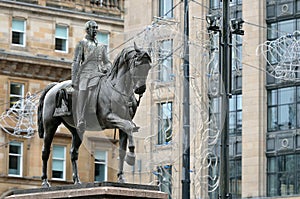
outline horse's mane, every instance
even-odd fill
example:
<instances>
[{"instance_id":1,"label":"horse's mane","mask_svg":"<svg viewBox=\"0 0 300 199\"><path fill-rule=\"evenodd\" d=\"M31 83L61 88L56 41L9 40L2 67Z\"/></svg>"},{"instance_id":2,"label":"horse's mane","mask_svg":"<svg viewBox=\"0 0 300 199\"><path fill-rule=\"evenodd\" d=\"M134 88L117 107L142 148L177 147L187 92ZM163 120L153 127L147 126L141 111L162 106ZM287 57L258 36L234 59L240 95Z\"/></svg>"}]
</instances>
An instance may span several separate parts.
<instances>
[{"instance_id":1,"label":"horse's mane","mask_svg":"<svg viewBox=\"0 0 300 199\"><path fill-rule=\"evenodd\" d=\"M130 60L135 54L132 53L137 51L132 47L128 47L126 48L125 48L118 54L113 63L112 68L109 75L113 79L117 76L118 72L121 67L128 67L129 70L128 64L125 63Z\"/></svg>"}]
</instances>

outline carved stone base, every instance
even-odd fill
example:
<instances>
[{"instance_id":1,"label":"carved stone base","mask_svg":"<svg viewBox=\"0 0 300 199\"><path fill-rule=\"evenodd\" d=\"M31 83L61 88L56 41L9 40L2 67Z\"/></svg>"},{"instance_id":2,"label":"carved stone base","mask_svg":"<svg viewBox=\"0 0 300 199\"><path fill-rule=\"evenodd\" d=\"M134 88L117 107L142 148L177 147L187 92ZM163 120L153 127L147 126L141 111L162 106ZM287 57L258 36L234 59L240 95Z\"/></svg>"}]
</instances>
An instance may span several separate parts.
<instances>
[{"instance_id":1,"label":"carved stone base","mask_svg":"<svg viewBox=\"0 0 300 199\"><path fill-rule=\"evenodd\" d=\"M70 185L53 187L21 190L17 190L12 193L14 194L5 198L6 199L22 199L37 198L41 199L45 198L49 199L54 198L86 198L109 199L115 198L120 199L168 199L168 194L158 191L158 186L132 184L124 183L124 184L108 182L104 182L102 183L86 183L79 185Z\"/></svg>"}]
</instances>

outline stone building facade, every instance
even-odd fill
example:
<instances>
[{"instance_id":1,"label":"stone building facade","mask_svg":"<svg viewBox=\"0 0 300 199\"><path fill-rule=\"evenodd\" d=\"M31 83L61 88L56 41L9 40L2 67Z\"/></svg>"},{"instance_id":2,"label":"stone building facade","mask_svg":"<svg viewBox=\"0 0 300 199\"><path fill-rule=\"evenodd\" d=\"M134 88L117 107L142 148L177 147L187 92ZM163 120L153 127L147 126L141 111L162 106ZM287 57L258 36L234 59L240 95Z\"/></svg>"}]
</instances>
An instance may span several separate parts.
<instances>
[{"instance_id":1,"label":"stone building facade","mask_svg":"<svg viewBox=\"0 0 300 199\"><path fill-rule=\"evenodd\" d=\"M69 1L43 0L7 1L0 1L0 68L0 92L0 111L4 113L19 100L25 98L28 92L37 95L51 82L58 82L70 79L71 75L71 65L76 43L85 36L84 24L89 20L94 20L99 24L98 41L108 46L108 50L112 50L123 41L122 36L124 25L124 0L108 1L91 1L73 0ZM10 194L13 189L41 187L41 155L43 140L38 137L36 126L34 126L34 135L29 138L24 138L10 134L1 129L0 134L0 198ZM118 154L117 145L113 130L108 130L103 133L95 132L87 132L84 142L80 149L79 166L79 172L82 182L106 181L116 181L117 167L107 165L117 165L117 158ZM69 152L71 147L71 134L62 125L57 131L52 147L52 154L49 159L49 169L48 176L52 185L72 184L72 172ZM12 121L10 126L1 126L9 132L14 132L13 125L17 123ZM118 51L109 54L111 60Z\"/></svg>"}]
</instances>

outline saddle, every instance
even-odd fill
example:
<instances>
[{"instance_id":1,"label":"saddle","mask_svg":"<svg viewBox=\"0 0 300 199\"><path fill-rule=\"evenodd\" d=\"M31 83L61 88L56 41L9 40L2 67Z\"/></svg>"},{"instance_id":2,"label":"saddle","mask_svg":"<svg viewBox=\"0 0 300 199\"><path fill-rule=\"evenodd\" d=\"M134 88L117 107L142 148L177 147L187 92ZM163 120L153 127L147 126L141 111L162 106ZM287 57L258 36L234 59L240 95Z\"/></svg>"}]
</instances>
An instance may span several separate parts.
<instances>
[{"instance_id":1,"label":"saddle","mask_svg":"<svg viewBox=\"0 0 300 199\"><path fill-rule=\"evenodd\" d=\"M60 89L56 94L56 106L55 110L53 114L53 117L57 117L70 116L72 113L72 96L76 96L78 91L76 91L70 84L65 87ZM89 108L87 110L88 114L91 113L96 113L97 96L99 92L101 86L100 85L100 80L101 82L104 76L99 77L101 78L96 78L96 74L94 77L90 79L88 87L89 91L89 93L88 98L86 102Z\"/></svg>"}]
</instances>

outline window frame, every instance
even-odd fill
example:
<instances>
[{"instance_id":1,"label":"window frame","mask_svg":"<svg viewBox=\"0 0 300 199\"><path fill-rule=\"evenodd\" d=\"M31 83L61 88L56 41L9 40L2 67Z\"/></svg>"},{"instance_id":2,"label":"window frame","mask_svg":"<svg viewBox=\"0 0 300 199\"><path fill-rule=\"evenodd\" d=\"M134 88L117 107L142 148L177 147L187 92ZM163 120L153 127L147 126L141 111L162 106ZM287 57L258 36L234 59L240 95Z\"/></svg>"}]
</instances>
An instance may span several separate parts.
<instances>
[{"instance_id":1,"label":"window frame","mask_svg":"<svg viewBox=\"0 0 300 199\"><path fill-rule=\"evenodd\" d=\"M172 0L159 0L158 5L159 5L158 8L158 13L159 17L171 19L174 18L174 9L173 11L174 1ZM167 10L169 5L170 9L171 10ZM166 3L171 2L168 4Z\"/></svg>"},{"instance_id":2,"label":"window frame","mask_svg":"<svg viewBox=\"0 0 300 199\"><path fill-rule=\"evenodd\" d=\"M173 139L173 102L171 101L165 101L167 102L162 102L157 104L158 109L158 130L157 145L163 145L171 143ZM167 121L170 121L170 124L169 124L167 129L171 127L170 134L168 138L167 135L163 134L165 133L164 130L166 129L162 129L165 127L164 117L166 116L171 118ZM164 112L164 110L168 110L169 112L167 113L168 115ZM168 107L163 107L165 105Z\"/></svg>"},{"instance_id":3,"label":"window frame","mask_svg":"<svg viewBox=\"0 0 300 199\"><path fill-rule=\"evenodd\" d=\"M24 101L23 100L25 97L26 90L27 84L28 83L16 80L11 80L8 82L9 88L9 92L8 96L9 106L11 109L14 105L14 104L20 100L21 102L21 107L18 108L23 108L24 104ZM19 94L12 94L12 91L11 87L13 84L17 85L21 85L22 87L22 94L18 95ZM20 99L16 101L12 101L11 98L18 98Z\"/></svg>"},{"instance_id":4,"label":"window frame","mask_svg":"<svg viewBox=\"0 0 300 199\"><path fill-rule=\"evenodd\" d=\"M11 36L11 45L21 47L25 47L26 45L26 28L27 26L26 19L20 18L12 18ZM21 44L13 43L13 32L22 33L23 39L23 44ZM23 22L23 26L24 30L23 32L18 30L14 30L13 27L14 20L15 21L21 21Z\"/></svg>"},{"instance_id":5,"label":"window frame","mask_svg":"<svg viewBox=\"0 0 300 199\"><path fill-rule=\"evenodd\" d=\"M68 49L69 45L68 46L69 36L69 27L66 25L56 24L55 27L54 42L54 46L55 52L64 53L68 53ZM57 41L56 41L57 39L64 40L65 40L65 43L66 47L65 45L66 50L64 51L65 50L60 50L56 49ZM65 28L66 28L66 38L58 36L57 36L56 32L58 27Z\"/></svg>"},{"instance_id":6,"label":"window frame","mask_svg":"<svg viewBox=\"0 0 300 199\"><path fill-rule=\"evenodd\" d=\"M107 181L108 174L108 170L107 166L108 162L108 152L105 150L97 149L96 151L95 149L94 156L94 176L93 174L94 182L96 183L100 182ZM102 181L96 181L96 175L95 171L96 169L96 164L100 165L104 165L104 180ZM104 162L98 161L96 161L96 155L97 151L100 152L104 152L105 154L105 158Z\"/></svg>"},{"instance_id":7,"label":"window frame","mask_svg":"<svg viewBox=\"0 0 300 199\"><path fill-rule=\"evenodd\" d=\"M52 148L52 151L51 172L52 170L51 175L51 179L54 180L62 181L66 181L66 172L67 174L66 165L66 152L67 146L56 144L54 144ZM63 161L63 178L57 178L53 177L53 160ZM58 146L56 147L61 147L64 149L63 156L64 154L64 158L58 158L54 157L54 147Z\"/></svg>"},{"instance_id":8,"label":"window frame","mask_svg":"<svg viewBox=\"0 0 300 199\"><path fill-rule=\"evenodd\" d=\"M161 191L168 194L168 199L172 199L172 170L173 166L170 164L162 166L157 166L157 170L158 176L157 174L159 186L160 191ZM164 183L164 179L165 179L168 178L169 180L169 181ZM168 183L168 185L164 185L167 183Z\"/></svg>"},{"instance_id":9,"label":"window frame","mask_svg":"<svg viewBox=\"0 0 300 199\"><path fill-rule=\"evenodd\" d=\"M8 145L9 145L8 150L8 176L15 177L22 177L23 175L23 165L24 159L23 161L24 153L24 148L23 150L24 143L19 141L10 141ZM10 174L10 166L9 161L10 163L10 157L13 156L18 157L20 158L19 162L20 160L20 174L16 175L17 174ZM16 143L20 144L20 151L21 153L17 155L15 154L10 153L10 147L11 143Z\"/></svg>"},{"instance_id":10,"label":"window frame","mask_svg":"<svg viewBox=\"0 0 300 199\"><path fill-rule=\"evenodd\" d=\"M283 154L268 156L267 161L267 173L266 171L267 177L266 175L267 181L267 196L270 197L291 196L300 194L300 181L298 181L300 178L300 154L298 153L290 153L286 154ZM279 179L283 177L281 176L287 176L289 177L290 175L294 177L293 181L287 181L289 182L293 182L288 184L293 186L293 188L291 188L293 192L288 194L285 194L281 193L281 189L288 188L290 187L288 186L282 187L281 184L287 184L285 183L280 183L283 181ZM288 164L287 161L283 162L279 162L285 157L285 160L289 156L293 158L293 164ZM281 168L282 166L285 167L291 166L295 167L293 169L289 168ZM272 176L275 184L272 185L270 182ZM274 189L274 191L270 192L272 187L276 188ZM271 160L274 163L270 164ZM281 170L281 169L285 169L286 170Z\"/></svg>"},{"instance_id":11,"label":"window frame","mask_svg":"<svg viewBox=\"0 0 300 199\"><path fill-rule=\"evenodd\" d=\"M158 60L159 64L158 79L161 83L167 83L173 81L173 79L172 77L174 76L173 71L173 63L174 61L172 53L173 49L173 43L174 43L173 39L165 39L159 41L159 45ZM163 47L167 47L170 46L170 50L164 50Z\"/></svg>"}]
</instances>

